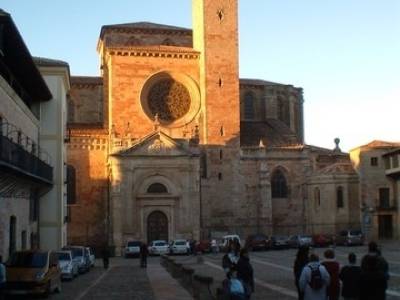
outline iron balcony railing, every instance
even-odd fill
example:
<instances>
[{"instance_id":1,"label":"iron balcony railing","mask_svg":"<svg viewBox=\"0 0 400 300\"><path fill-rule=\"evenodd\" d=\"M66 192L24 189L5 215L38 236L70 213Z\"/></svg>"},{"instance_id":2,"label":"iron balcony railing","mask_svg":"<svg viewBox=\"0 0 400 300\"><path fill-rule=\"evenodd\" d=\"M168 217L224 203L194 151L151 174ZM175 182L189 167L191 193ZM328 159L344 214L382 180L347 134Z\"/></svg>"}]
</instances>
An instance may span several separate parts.
<instances>
[{"instance_id":1,"label":"iron balcony railing","mask_svg":"<svg viewBox=\"0 0 400 300\"><path fill-rule=\"evenodd\" d=\"M46 152L36 145L34 141L22 133L17 127L2 119L0 122L0 163L2 167L5 167L14 172L23 175L28 176L37 180L48 183L52 183L53 179L53 170L50 157Z\"/></svg>"}]
</instances>

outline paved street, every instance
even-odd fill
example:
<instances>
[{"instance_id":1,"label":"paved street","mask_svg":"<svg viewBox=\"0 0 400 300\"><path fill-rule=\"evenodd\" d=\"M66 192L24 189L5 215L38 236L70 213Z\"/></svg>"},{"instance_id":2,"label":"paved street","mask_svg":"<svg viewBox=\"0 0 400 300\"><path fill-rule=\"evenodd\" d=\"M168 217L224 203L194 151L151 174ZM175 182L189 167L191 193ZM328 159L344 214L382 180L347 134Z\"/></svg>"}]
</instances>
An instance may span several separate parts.
<instances>
[{"instance_id":1,"label":"paved street","mask_svg":"<svg viewBox=\"0 0 400 300\"><path fill-rule=\"evenodd\" d=\"M273 299L286 300L298 299L294 285L292 268L296 252L295 248L289 250L281 250L261 252L251 252L250 257L255 273L256 283L256 291L252 299L257 300ZM198 264L196 258L182 256L176 257L176 260L184 264L190 265L197 270L197 272L203 275L213 276L216 280L214 287L220 286L224 276L221 266L222 258L222 254L209 254L203 256L204 260L204 264ZM389 287L387 300L400 299L400 254L396 245L383 246L383 255L388 261L390 266L391 276L389 283ZM361 247L337 247L335 252L338 260L342 266L347 262L347 256L349 252L356 252L359 262L364 254L366 254L367 246ZM316 248L315 250L322 259L323 253L326 248Z\"/></svg>"},{"instance_id":2,"label":"paved street","mask_svg":"<svg viewBox=\"0 0 400 300\"><path fill-rule=\"evenodd\" d=\"M188 300L193 298L160 266L160 257L150 257L147 270L139 268L139 259L133 259L115 258L111 260L111 267L106 272L101 266L101 262L97 260L96 265L89 273L80 276L72 281L63 282L62 293L50 295L50 299L59 300L120 299L149 300ZM256 290L253 300L269 299L290 300L296 299L296 292L294 287L292 266L295 256L296 250L292 249L251 253L251 262L255 270ZM201 256L203 262L199 261L199 256L173 256L176 260L195 269L197 273L216 278L212 291L220 286L224 276L221 266L222 254L207 254ZM397 245L389 244L383 247L383 253L390 266L391 278L389 283L388 300L400 299L400 254ZM366 252L366 246L362 247L336 247L337 260L343 265L347 259L347 254L351 251L356 253L359 260ZM315 250L321 257L326 248L320 248Z\"/></svg>"}]
</instances>

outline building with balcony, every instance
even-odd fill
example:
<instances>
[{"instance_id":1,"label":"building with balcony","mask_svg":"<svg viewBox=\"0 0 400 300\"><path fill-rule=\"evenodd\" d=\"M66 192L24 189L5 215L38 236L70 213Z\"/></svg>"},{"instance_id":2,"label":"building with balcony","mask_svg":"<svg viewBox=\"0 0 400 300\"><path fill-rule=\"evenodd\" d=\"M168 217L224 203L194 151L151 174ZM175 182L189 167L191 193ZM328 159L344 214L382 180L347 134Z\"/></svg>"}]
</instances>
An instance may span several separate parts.
<instances>
[{"instance_id":1,"label":"building with balcony","mask_svg":"<svg viewBox=\"0 0 400 300\"><path fill-rule=\"evenodd\" d=\"M53 186L53 175L52 158L41 146L40 139L41 105L51 99L52 95L34 62L21 36L10 15L4 11L0 9L0 253L6 259L12 251L39 247L40 235L38 227L40 216L40 198L48 192Z\"/></svg>"},{"instance_id":2,"label":"building with balcony","mask_svg":"<svg viewBox=\"0 0 400 300\"><path fill-rule=\"evenodd\" d=\"M350 155L354 168L359 176L360 183L359 188L362 218L365 232L369 233L369 239L388 239L400 237L399 194L399 184L400 170L398 160L400 143L375 140L367 144L356 148L350 151Z\"/></svg>"}]
</instances>

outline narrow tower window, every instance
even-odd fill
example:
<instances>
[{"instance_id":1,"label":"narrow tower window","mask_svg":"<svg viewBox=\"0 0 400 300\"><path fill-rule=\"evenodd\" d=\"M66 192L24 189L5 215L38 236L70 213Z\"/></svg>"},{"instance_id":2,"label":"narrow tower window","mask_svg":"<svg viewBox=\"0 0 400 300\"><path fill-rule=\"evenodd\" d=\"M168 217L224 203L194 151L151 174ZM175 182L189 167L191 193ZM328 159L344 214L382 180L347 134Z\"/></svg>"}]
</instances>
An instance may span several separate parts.
<instances>
[{"instance_id":1,"label":"narrow tower window","mask_svg":"<svg viewBox=\"0 0 400 300\"><path fill-rule=\"evenodd\" d=\"M217 12L217 16L218 16L220 23L224 18L224 13L223 9L219 9Z\"/></svg>"}]
</instances>

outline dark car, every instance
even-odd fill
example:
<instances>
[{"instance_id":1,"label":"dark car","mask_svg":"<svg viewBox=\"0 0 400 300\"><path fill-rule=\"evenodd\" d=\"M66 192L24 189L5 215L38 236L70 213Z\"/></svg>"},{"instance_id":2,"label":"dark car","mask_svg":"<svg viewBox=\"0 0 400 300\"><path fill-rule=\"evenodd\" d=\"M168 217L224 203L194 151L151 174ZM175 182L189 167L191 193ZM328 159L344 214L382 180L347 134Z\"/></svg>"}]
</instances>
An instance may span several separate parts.
<instances>
[{"instance_id":1,"label":"dark car","mask_svg":"<svg viewBox=\"0 0 400 300\"><path fill-rule=\"evenodd\" d=\"M271 242L270 238L266 235L262 234L255 234L257 235L252 235L248 236L246 240L245 247L249 249L251 251L262 250L266 250L271 248Z\"/></svg>"},{"instance_id":2,"label":"dark car","mask_svg":"<svg viewBox=\"0 0 400 300\"><path fill-rule=\"evenodd\" d=\"M210 253L211 251L211 242L208 240L201 240L197 242L195 246L195 252L198 253Z\"/></svg>"},{"instance_id":3,"label":"dark car","mask_svg":"<svg viewBox=\"0 0 400 300\"><path fill-rule=\"evenodd\" d=\"M332 236L325 234L315 234L317 235L313 235L313 242L315 247L325 247L329 246L333 244L333 240Z\"/></svg>"},{"instance_id":4,"label":"dark car","mask_svg":"<svg viewBox=\"0 0 400 300\"><path fill-rule=\"evenodd\" d=\"M302 246L308 246L310 247L314 245L313 240L311 235L293 235L292 237L291 235L288 241L290 249L291 248L298 248Z\"/></svg>"},{"instance_id":5,"label":"dark car","mask_svg":"<svg viewBox=\"0 0 400 300\"><path fill-rule=\"evenodd\" d=\"M289 240L288 236L272 236L271 239L271 248L276 249L288 249L289 247Z\"/></svg>"}]
</instances>

